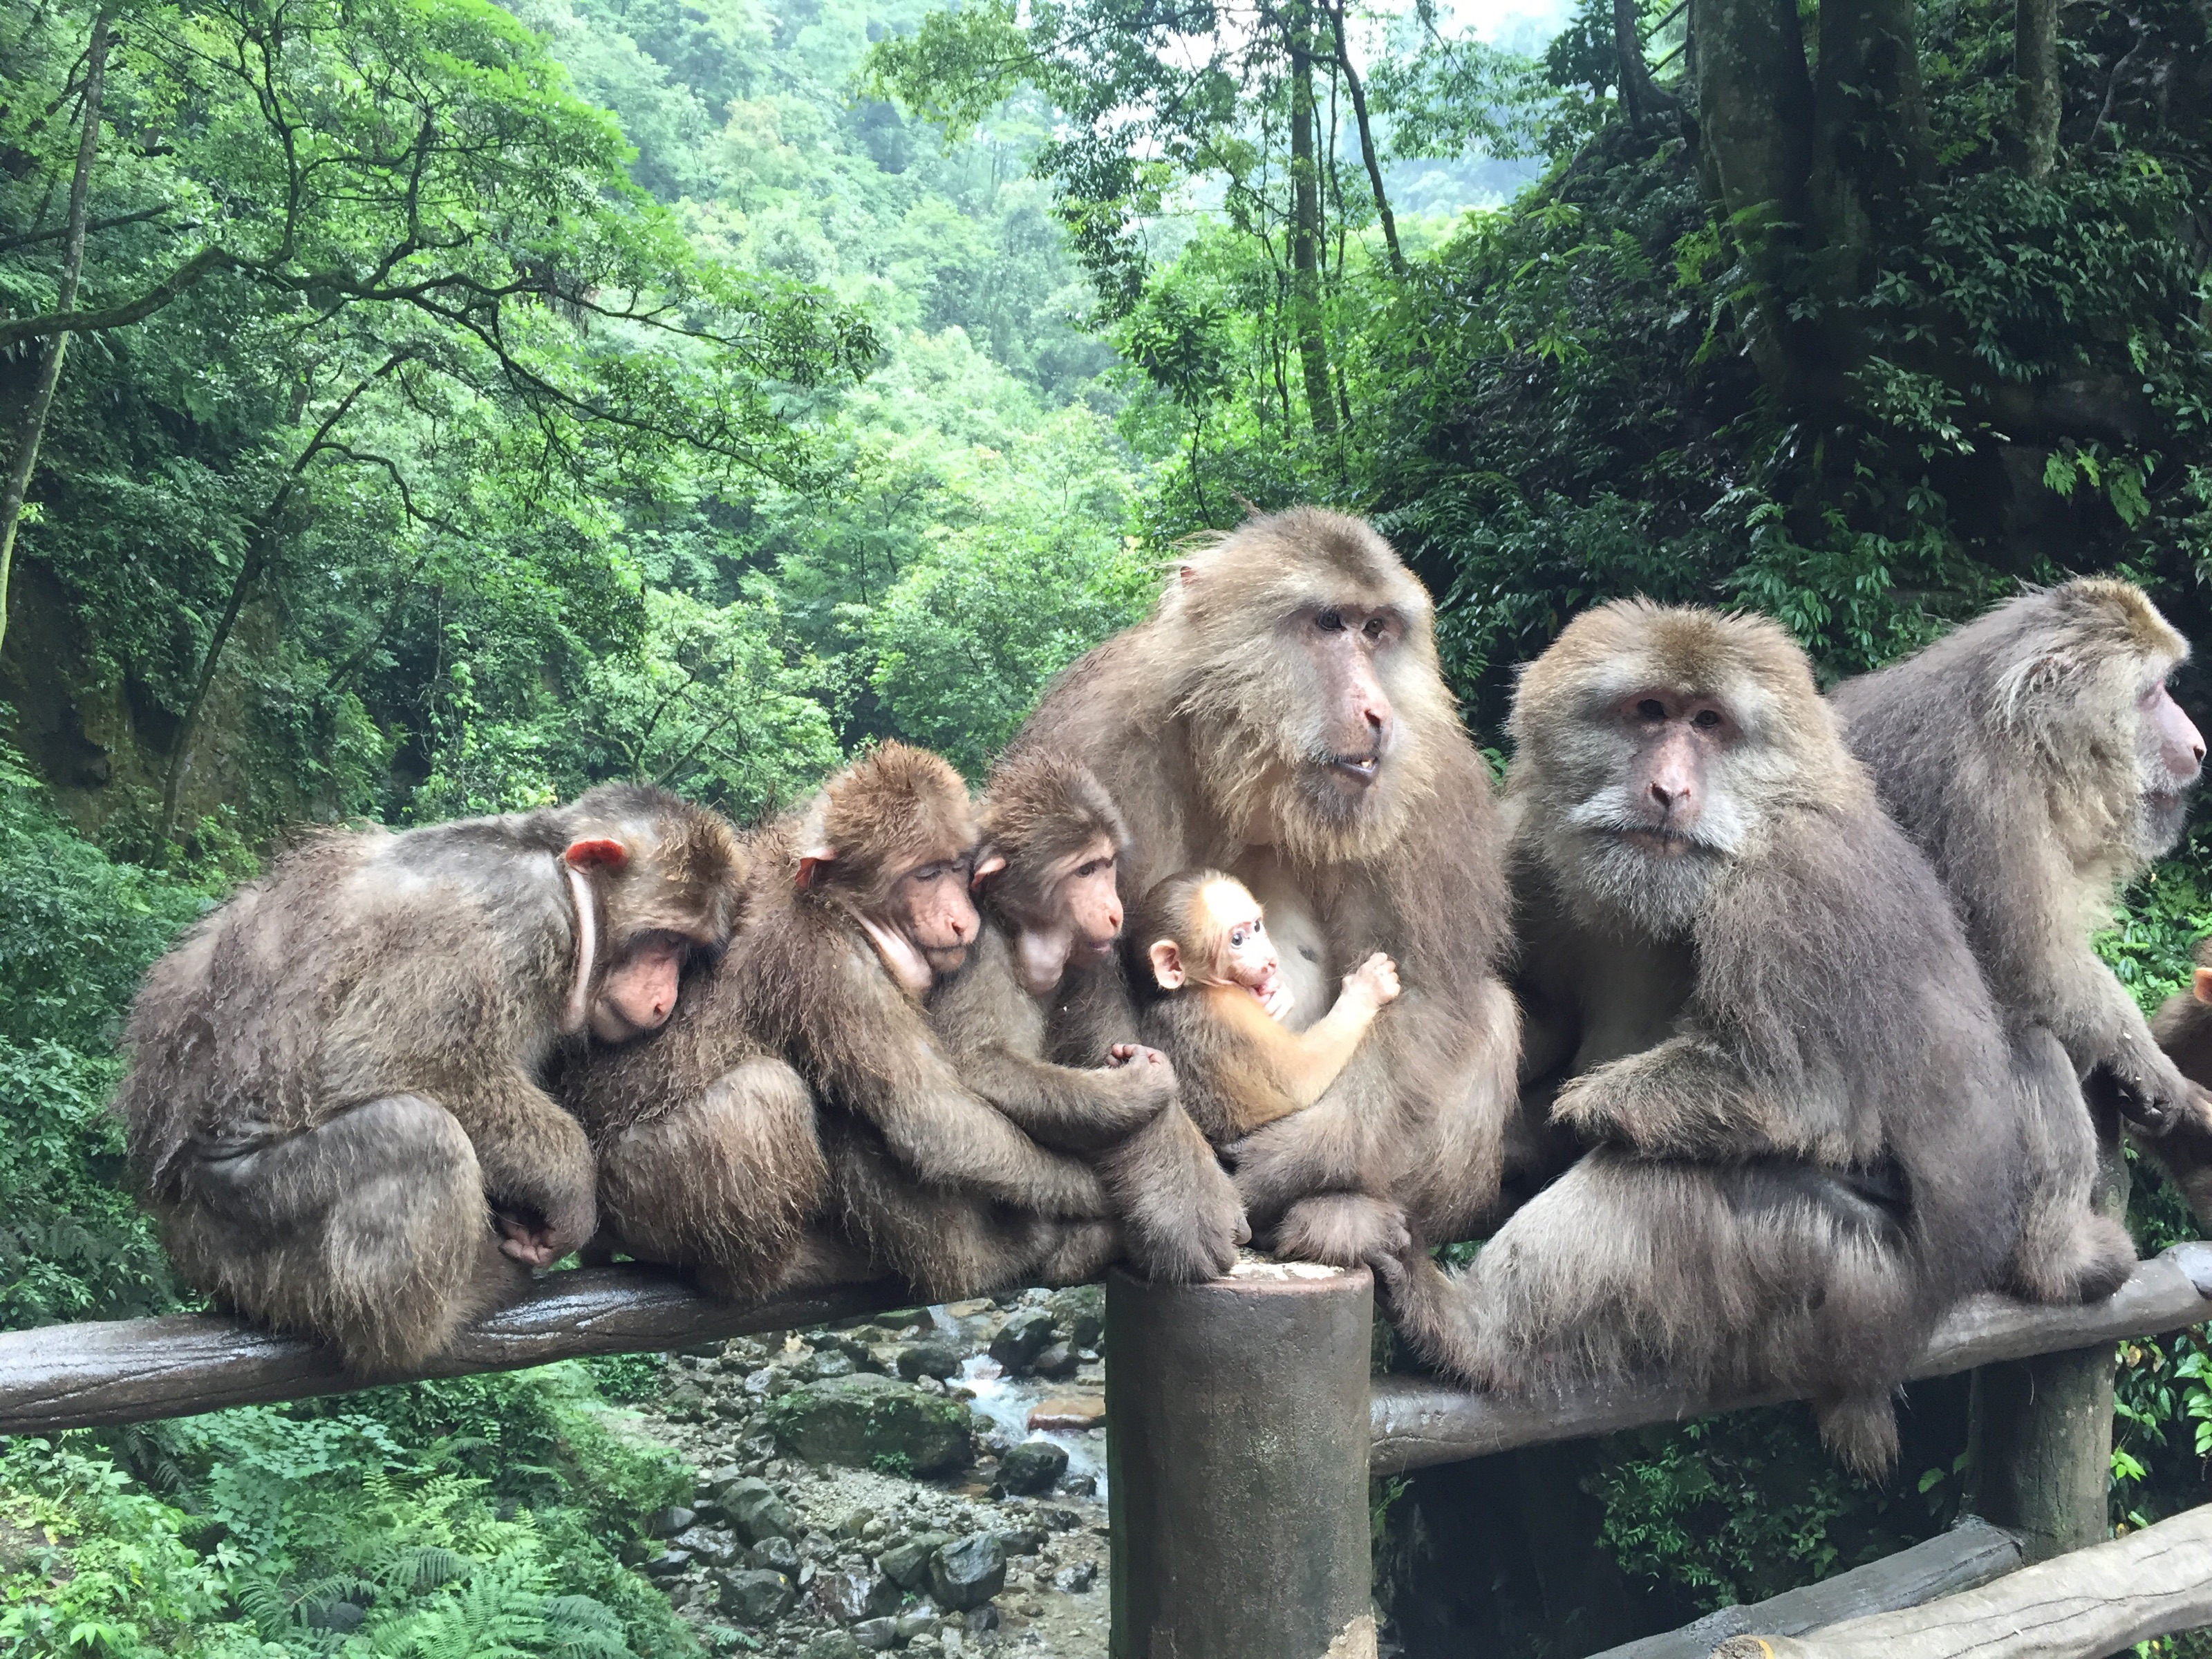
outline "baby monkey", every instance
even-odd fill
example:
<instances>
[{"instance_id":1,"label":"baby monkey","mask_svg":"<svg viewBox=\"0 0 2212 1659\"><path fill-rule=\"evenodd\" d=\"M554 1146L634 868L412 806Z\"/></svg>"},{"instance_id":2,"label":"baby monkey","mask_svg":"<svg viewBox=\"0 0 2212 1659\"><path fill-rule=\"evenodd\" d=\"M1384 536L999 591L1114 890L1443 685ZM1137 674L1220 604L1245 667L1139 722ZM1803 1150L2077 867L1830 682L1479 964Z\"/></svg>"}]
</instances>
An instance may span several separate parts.
<instances>
[{"instance_id":1,"label":"baby monkey","mask_svg":"<svg viewBox=\"0 0 2212 1659\"><path fill-rule=\"evenodd\" d=\"M1343 990L1329 1012L1301 1034L1281 1024L1291 1009L1292 994L1265 926L1262 908L1241 881L1216 869L1172 875L1152 888L1128 937L1140 957L1131 971L1144 1007L1144 1039L1170 1054L1183 1085L1183 1103L1200 1128L1217 1145L1224 1145L1320 1099L1347 1063L1379 1010L1401 994L1393 958L1376 951L1343 980Z\"/></svg>"}]
</instances>

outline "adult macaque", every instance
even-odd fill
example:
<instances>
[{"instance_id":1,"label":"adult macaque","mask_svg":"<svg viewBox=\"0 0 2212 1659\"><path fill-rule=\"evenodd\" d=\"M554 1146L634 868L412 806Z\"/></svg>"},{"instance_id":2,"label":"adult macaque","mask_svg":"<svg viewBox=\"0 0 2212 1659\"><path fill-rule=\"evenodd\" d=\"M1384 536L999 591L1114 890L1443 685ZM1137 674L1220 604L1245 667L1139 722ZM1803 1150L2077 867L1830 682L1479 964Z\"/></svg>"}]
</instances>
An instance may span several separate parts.
<instances>
[{"instance_id":1,"label":"adult macaque","mask_svg":"<svg viewBox=\"0 0 2212 1659\"><path fill-rule=\"evenodd\" d=\"M2163 1135L2186 1117L2197 1130L2212 1127L2197 1094L2160 1049L2130 994L2092 951L2089 935L2122 886L2177 841L2204 752L2202 737L2166 692L2166 681L2190 648L2137 587L2115 580L2086 579L2011 600L1902 662L1840 685L1831 696L1849 741L1872 772L1885 807L1925 852L1956 901L1972 945L2012 1034L2035 1179L2013 1275L2018 1290L2053 1303L2100 1299L2125 1280L2136 1258L2123 1224L2089 1208L2097 1171L2097 1136L2080 1084L2100 1073L2123 1109L2147 1134Z\"/></svg>"},{"instance_id":2,"label":"adult macaque","mask_svg":"<svg viewBox=\"0 0 2212 1659\"><path fill-rule=\"evenodd\" d=\"M1227 1271L1248 1231L1235 1190L1205 1139L1177 1103L1177 1073L1164 1054L1138 1043L1101 1041L1080 1056L1091 1065L1058 1064L1046 1054L1053 1013L1068 997L1090 995L1089 981L1119 975L1114 951L1124 919L1115 878L1127 834L1117 810L1087 769L1061 757L1036 751L998 766L987 789L975 886L983 925L968 963L932 994L931 1019L968 1084L1042 1144L1085 1156L1110 1193L1126 1256L1145 1276L1176 1281L1211 1278Z\"/></svg>"},{"instance_id":3,"label":"adult macaque","mask_svg":"<svg viewBox=\"0 0 2212 1659\"><path fill-rule=\"evenodd\" d=\"M2014 1234L2019 1163L2003 1032L1949 905L1926 860L1883 815L1790 637L1765 620L1623 600L1579 616L1522 678L1510 726L1517 747L1506 787L1522 927L1522 991L1539 1085L1558 1080L1553 1117L1593 1151L1511 1218L1455 1281L1409 1253L1393 1289L1416 1345L1480 1388L1522 1392L1654 1370L1718 1394L1778 1390L1810 1397L1824 1439L1854 1469L1881 1472L1897 1450L1892 1394L1947 1303L1992 1283Z\"/></svg>"},{"instance_id":4,"label":"adult macaque","mask_svg":"<svg viewBox=\"0 0 2212 1659\"><path fill-rule=\"evenodd\" d=\"M1332 1010L1300 1034L1283 1024L1292 997L1258 902L1241 882L1217 870L1181 872L1156 885L1144 902L1131 974L1138 987L1146 1036L1177 1058L1187 1109L1212 1140L1225 1144L1314 1103L1334 1083L1383 1006L1398 999L1401 988L1391 958L1377 951L1346 977Z\"/></svg>"},{"instance_id":5,"label":"adult macaque","mask_svg":"<svg viewBox=\"0 0 2212 1659\"><path fill-rule=\"evenodd\" d=\"M1044 1147L969 1085L933 1031L921 1005L940 975L956 974L977 941L980 921L969 893L978 832L963 783L939 757L892 742L835 775L807 811L762 835L744 935L724 969L750 1030L805 1080L818 1098L836 1215L871 1257L934 1297L968 1295L1030 1279L1067 1282L1092 1276L1120 1249L1113 1206L1097 1176L1080 1160ZM1138 1076L1114 1086L1138 1119L1158 1115L1172 1082Z\"/></svg>"},{"instance_id":6,"label":"adult macaque","mask_svg":"<svg viewBox=\"0 0 2212 1659\"><path fill-rule=\"evenodd\" d=\"M1508 925L1498 834L1487 769L1462 730L1437 667L1428 595L1381 538L1358 520L1304 508L1255 520L1187 556L1151 619L1096 648L1060 676L1016 741L1013 752L1066 751L1089 766L1125 815L1131 832L1121 890L1140 894L1176 870L1215 866L1237 877L1266 906L1295 998L1294 1026L1325 1006L1334 980L1379 950L1402 966L1407 991L1315 1105L1261 1128L1232 1148L1240 1194L1279 1253L1348 1265L1399 1245L1411 1225L1431 1240L1461 1237L1495 1212L1515 1092L1516 1009L1496 972ZM1056 1048L1137 1036L1126 993L1101 975L1054 1021Z\"/></svg>"},{"instance_id":7,"label":"adult macaque","mask_svg":"<svg viewBox=\"0 0 2212 1659\"><path fill-rule=\"evenodd\" d=\"M328 834L304 844L201 922L149 971L125 1033L132 1066L117 1097L139 1187L185 1276L222 1303L276 1327L325 1338L363 1375L409 1368L443 1346L464 1322L513 1297L541 1267L590 1238L594 1229L593 1163L581 1128L541 1088L538 1078L561 1044L628 1042L668 1019L688 957L722 947L733 927L739 848L720 819L653 789L611 785L562 808L410 830Z\"/></svg>"},{"instance_id":8,"label":"adult macaque","mask_svg":"<svg viewBox=\"0 0 2212 1659\"><path fill-rule=\"evenodd\" d=\"M2212 938L2198 944L2191 989L2168 999L2149 1026L2155 1039L2186 1079L2202 1088L2212 1085ZM2156 1150L2199 1221L2200 1228L2212 1227L2212 1116L2194 1109L2157 1144Z\"/></svg>"}]
</instances>

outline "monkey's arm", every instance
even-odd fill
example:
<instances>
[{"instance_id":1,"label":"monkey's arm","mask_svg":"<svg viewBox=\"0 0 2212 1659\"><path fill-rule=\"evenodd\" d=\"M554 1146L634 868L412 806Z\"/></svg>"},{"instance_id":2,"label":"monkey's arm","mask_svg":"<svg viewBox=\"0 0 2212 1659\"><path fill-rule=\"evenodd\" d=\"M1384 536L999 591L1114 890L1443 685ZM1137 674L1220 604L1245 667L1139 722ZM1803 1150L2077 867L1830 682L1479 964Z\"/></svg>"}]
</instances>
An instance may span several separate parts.
<instances>
[{"instance_id":1,"label":"monkey's arm","mask_svg":"<svg viewBox=\"0 0 2212 1659\"><path fill-rule=\"evenodd\" d=\"M1097 1177L1081 1163L1046 1150L964 1083L920 1012L888 979L872 953L848 946L836 969L840 993L835 1014L796 1032L795 1063L821 1094L874 1123L892 1152L923 1182L967 1190L1049 1215L1106 1217L1112 1210Z\"/></svg>"},{"instance_id":2,"label":"monkey's arm","mask_svg":"<svg viewBox=\"0 0 2212 1659\"><path fill-rule=\"evenodd\" d=\"M1681 1034L1638 1054L1602 1065L1565 1084L1553 1102L1553 1119L1589 1143L1610 1142L1648 1156L1709 1160L1784 1152L1839 1164L1850 1162L1851 1151L1838 1133L1822 1133L1822 1126L1842 1122L1819 1080L1809 1073L1798 1083L1802 1096L1785 1102L1773 1088L1749 1076L1736 1056L1704 1034Z\"/></svg>"},{"instance_id":3,"label":"monkey's arm","mask_svg":"<svg viewBox=\"0 0 2212 1659\"><path fill-rule=\"evenodd\" d=\"M1334 1082L1370 1029L1378 1011L1371 1004L1347 993L1340 994L1328 1013L1303 1032L1292 1037L1289 1050L1278 1062L1278 1073L1285 1091L1296 1109L1311 1106ZM1289 1036L1285 1028L1275 1026L1275 1030Z\"/></svg>"}]
</instances>

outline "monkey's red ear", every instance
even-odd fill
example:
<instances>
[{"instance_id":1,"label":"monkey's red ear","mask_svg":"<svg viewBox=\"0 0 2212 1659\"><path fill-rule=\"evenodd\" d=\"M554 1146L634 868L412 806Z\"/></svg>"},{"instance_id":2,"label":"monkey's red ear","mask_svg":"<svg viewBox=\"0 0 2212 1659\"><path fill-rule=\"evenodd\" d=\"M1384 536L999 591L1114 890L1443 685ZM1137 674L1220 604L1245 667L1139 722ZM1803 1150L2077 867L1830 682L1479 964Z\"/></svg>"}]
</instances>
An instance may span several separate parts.
<instances>
[{"instance_id":1,"label":"monkey's red ear","mask_svg":"<svg viewBox=\"0 0 2212 1659\"><path fill-rule=\"evenodd\" d=\"M571 842L562 855L567 865L580 871L598 866L613 873L621 872L629 861L629 851L623 842L611 837L579 838Z\"/></svg>"},{"instance_id":2,"label":"monkey's red ear","mask_svg":"<svg viewBox=\"0 0 2212 1659\"><path fill-rule=\"evenodd\" d=\"M800 890L810 890L819 884L822 875L822 866L835 862L838 855L834 848L824 843L800 854L795 874L795 885Z\"/></svg>"},{"instance_id":3,"label":"monkey's red ear","mask_svg":"<svg viewBox=\"0 0 2212 1659\"><path fill-rule=\"evenodd\" d=\"M1187 562L1178 564L1176 570L1178 583L1182 586L1189 586L1195 579L1197 573L1194 566Z\"/></svg>"},{"instance_id":4,"label":"monkey's red ear","mask_svg":"<svg viewBox=\"0 0 2212 1659\"><path fill-rule=\"evenodd\" d=\"M1182 962L1179 947L1173 939L1164 939L1156 941L1149 946L1148 955L1157 982L1163 990L1180 989L1186 982L1187 975Z\"/></svg>"},{"instance_id":5,"label":"monkey's red ear","mask_svg":"<svg viewBox=\"0 0 2212 1659\"><path fill-rule=\"evenodd\" d=\"M2192 993L2195 1000L2200 1003L2212 1004L2212 968L2199 967L2193 971Z\"/></svg>"},{"instance_id":6,"label":"monkey's red ear","mask_svg":"<svg viewBox=\"0 0 2212 1659\"><path fill-rule=\"evenodd\" d=\"M1008 860L1003 854L988 849L979 854L973 870L970 881L971 890L978 887L988 878L1004 871L1007 866Z\"/></svg>"}]
</instances>

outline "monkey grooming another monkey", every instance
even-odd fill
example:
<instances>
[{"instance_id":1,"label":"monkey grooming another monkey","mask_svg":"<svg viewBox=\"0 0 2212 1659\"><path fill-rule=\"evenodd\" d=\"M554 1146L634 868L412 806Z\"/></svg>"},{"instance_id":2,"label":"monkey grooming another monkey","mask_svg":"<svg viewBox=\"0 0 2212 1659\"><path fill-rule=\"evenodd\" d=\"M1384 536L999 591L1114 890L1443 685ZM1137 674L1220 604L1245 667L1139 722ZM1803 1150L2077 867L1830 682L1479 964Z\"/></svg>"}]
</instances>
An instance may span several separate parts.
<instances>
[{"instance_id":1,"label":"monkey grooming another monkey","mask_svg":"<svg viewBox=\"0 0 2212 1659\"><path fill-rule=\"evenodd\" d=\"M808 1084L818 1102L834 1212L855 1244L933 1299L969 1295L1019 1282L1072 1282L1093 1276L1121 1248L1111 1203L1097 1175L1079 1160L1045 1148L969 1086L928 1024L922 1005L939 975L956 973L977 940L979 920L969 891L978 834L965 787L950 764L929 752L888 742L831 777L809 809L760 836L744 932L723 970L749 1029Z\"/></svg>"},{"instance_id":2,"label":"monkey grooming another monkey","mask_svg":"<svg viewBox=\"0 0 2212 1659\"><path fill-rule=\"evenodd\" d=\"M1294 1027L1325 1006L1334 979L1380 950L1401 964L1408 989L1316 1103L1260 1128L1231 1150L1239 1194L1276 1253L1348 1266L1401 1244L1411 1226L1431 1240L1460 1238L1495 1215L1516 1097L1516 1011L1498 974L1509 917L1488 769L1463 732L1437 665L1430 598L1380 535L1356 519L1304 507L1250 520L1211 545L1188 551L1150 619L1097 647L1057 678L1010 752L1062 751L1090 767L1126 817L1131 835L1121 890L1139 895L1176 870L1217 866L1237 877L1265 904L1295 996ZM1064 1000L1052 1024L1054 1051L1081 1056L1138 1035L1125 980L1099 974Z\"/></svg>"},{"instance_id":3,"label":"monkey grooming another monkey","mask_svg":"<svg viewBox=\"0 0 2212 1659\"><path fill-rule=\"evenodd\" d=\"M2179 1158L2212 1123L2185 1079L2160 1049L2130 995L2092 951L2090 933L2115 905L2120 887L2177 842L2204 752L2202 737L2166 692L2166 681L2190 649L2139 589L2124 581L2086 578L2010 600L1905 660L1836 687L1830 698L1891 815L1924 850L1959 905L1971 944L2009 1028L2035 1178L2012 1276L2023 1294L2057 1304L2103 1298L2127 1279L2136 1255L2124 1225L2090 1209L2097 1171L2097 1134L2080 1085L2100 1073L2124 1111L2147 1135L2163 1135L2186 1117L2196 1127L2173 1146Z\"/></svg>"},{"instance_id":4,"label":"monkey grooming another monkey","mask_svg":"<svg viewBox=\"0 0 2212 1659\"><path fill-rule=\"evenodd\" d=\"M206 918L150 969L125 1028L131 1069L117 1096L137 1184L185 1277L239 1313L331 1341L357 1374L408 1369L446 1345L461 1323L518 1295L531 1273L589 1239L594 1229L593 1163L583 1131L538 1083L559 1044L629 1042L667 1020L688 957L723 946L734 922L739 848L721 819L653 789L608 785L562 808L414 829L325 835L294 850Z\"/></svg>"},{"instance_id":5,"label":"monkey grooming another monkey","mask_svg":"<svg viewBox=\"0 0 2212 1659\"><path fill-rule=\"evenodd\" d=\"M1337 1079L1382 1008L1401 994L1395 963L1377 951L1346 977L1332 1010L1300 1034L1281 1024L1292 996L1257 902L1242 883L1218 870L1181 872L1156 885L1144 902L1141 926L1133 936L1141 957L1130 971L1141 988L1145 1035L1176 1059L1187 1109L1212 1140L1222 1145L1314 1103Z\"/></svg>"},{"instance_id":6,"label":"monkey grooming another monkey","mask_svg":"<svg viewBox=\"0 0 2212 1659\"><path fill-rule=\"evenodd\" d=\"M1995 1280L2016 1228L2019 1158L2003 1033L1952 909L1926 860L1884 816L1790 636L1764 619L1621 600L1580 615L1522 677L1510 723L1517 750L1508 778L1534 1092L1557 1083L1553 1118L1593 1150L1507 1221L1456 1280L1416 1251L1386 1270L1401 1327L1431 1358L1480 1387L1519 1394L1654 1371L1713 1395L1774 1391L1810 1398L1824 1439L1847 1465L1870 1475L1890 1467L1898 1446L1891 1395L1946 1304Z\"/></svg>"},{"instance_id":7,"label":"monkey grooming another monkey","mask_svg":"<svg viewBox=\"0 0 2212 1659\"><path fill-rule=\"evenodd\" d=\"M974 885L982 923L968 962L930 994L930 1020L967 1084L1042 1145L1083 1156L1099 1174L1112 1200L1127 1259L1145 1277L1184 1282L1225 1273L1249 1231L1233 1185L1177 1100L1177 1072L1155 1048L1101 1038L1090 1048L1047 1058L1048 1037L1056 1009L1071 998L1093 999L1092 980L1119 981L1115 949L1123 920L1115 874L1127 842L1121 815L1088 769L1060 756L1036 751L1000 763L987 788Z\"/></svg>"},{"instance_id":8,"label":"monkey grooming another monkey","mask_svg":"<svg viewBox=\"0 0 2212 1659\"><path fill-rule=\"evenodd\" d=\"M2197 944L2191 989L2167 999L2149 1024L2154 1037L2186 1079L2201 1087L2212 1086L2212 937ZM2200 1230L2212 1228L2212 1116L2193 1109L2162 1139L2156 1150L2199 1222Z\"/></svg>"}]
</instances>

